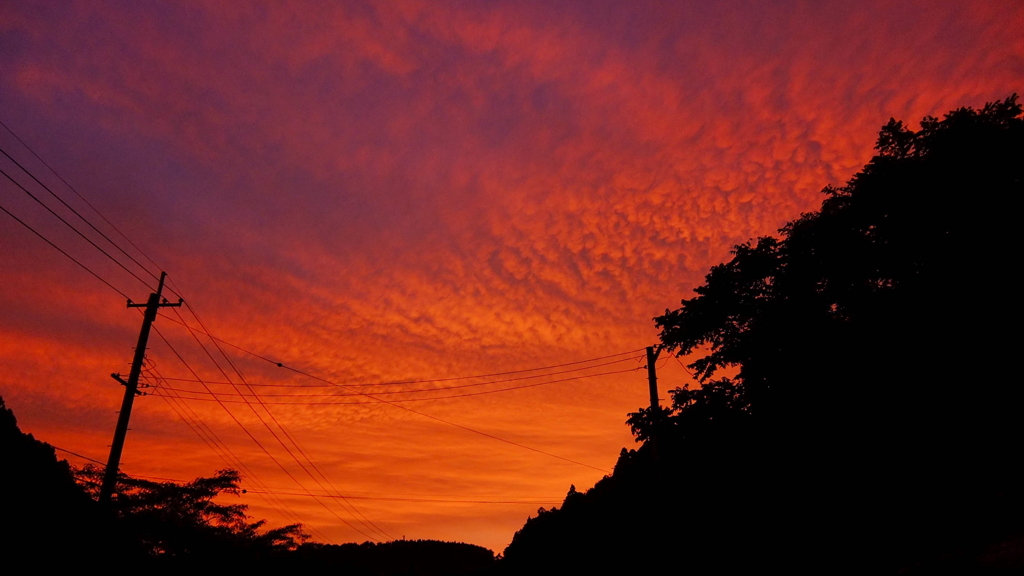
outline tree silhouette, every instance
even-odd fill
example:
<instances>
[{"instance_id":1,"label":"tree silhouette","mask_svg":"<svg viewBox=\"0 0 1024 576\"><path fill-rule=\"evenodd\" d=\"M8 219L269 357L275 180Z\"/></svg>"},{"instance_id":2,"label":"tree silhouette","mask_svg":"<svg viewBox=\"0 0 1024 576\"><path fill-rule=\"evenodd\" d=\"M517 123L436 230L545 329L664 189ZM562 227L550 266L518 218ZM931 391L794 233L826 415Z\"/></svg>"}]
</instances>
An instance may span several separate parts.
<instances>
[{"instance_id":1,"label":"tree silhouette","mask_svg":"<svg viewBox=\"0 0 1024 576\"><path fill-rule=\"evenodd\" d=\"M166 562L187 560L191 563L212 558L235 557L235 561L242 557L263 556L294 550L306 537L299 524L263 531L266 521L253 521L246 515L247 505L223 503L225 496L237 496L241 493L239 472L226 468L209 477L200 477L186 483L167 481L157 482L120 474L112 498L112 509L130 532L136 536L150 555ZM76 471L77 480L93 497L98 497L103 475L102 468L90 465Z\"/></svg>"},{"instance_id":2,"label":"tree silhouette","mask_svg":"<svg viewBox=\"0 0 1024 576\"><path fill-rule=\"evenodd\" d=\"M596 557L606 566L617 553L699 571L785 567L790 571L921 572L982 569L997 542L1018 542L1013 534L1024 534L1024 480L1017 457L1024 438L1020 417L1022 388L1003 365L1016 356L1008 329L1017 326L1017 216L1012 208L1023 190L1024 122L1016 95L977 109L959 108L939 119L926 116L917 132L893 119L880 130L876 156L843 187L825 187L822 208L788 223L776 237L764 237L736 246L729 261L712 268L694 297L655 319L667 351L688 358L698 386L672 390L673 406L663 414L641 409L627 420L639 442L658 434L659 461L652 460L648 442L638 451L623 452L614 474L583 495L590 511L546 511L526 524L505 554L509 567L540 561L578 563ZM536 541L572 532L573 551L541 550ZM633 510L606 515L621 525L611 527L593 512L633 500ZM662 490L656 507L632 494ZM640 526L657 527L646 540L635 535Z\"/></svg>"},{"instance_id":3,"label":"tree silhouette","mask_svg":"<svg viewBox=\"0 0 1024 576\"><path fill-rule=\"evenodd\" d=\"M72 469L68 462L57 458L53 447L20 430L13 413L0 397L0 458L3 462L0 473L0 570L41 572L67 568L85 563L103 563L116 560L121 566L132 566L144 559L141 551L74 481Z\"/></svg>"}]
</instances>

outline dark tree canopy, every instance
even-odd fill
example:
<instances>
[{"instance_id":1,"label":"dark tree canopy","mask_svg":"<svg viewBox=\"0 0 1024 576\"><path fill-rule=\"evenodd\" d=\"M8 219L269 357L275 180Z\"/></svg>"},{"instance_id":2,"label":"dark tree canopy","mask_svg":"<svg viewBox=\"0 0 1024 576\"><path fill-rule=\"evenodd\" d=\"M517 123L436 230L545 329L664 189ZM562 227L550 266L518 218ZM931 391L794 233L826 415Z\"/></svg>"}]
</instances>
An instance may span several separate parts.
<instances>
[{"instance_id":1,"label":"dark tree canopy","mask_svg":"<svg viewBox=\"0 0 1024 576\"><path fill-rule=\"evenodd\" d=\"M1018 437L1016 412L1021 390L998 366L1010 356L1010 339L1004 333L1018 319L1014 265L1021 258L1014 244L1018 227L1013 208L1022 190L1024 122L1015 96L978 109L960 108L939 119L926 117L917 132L892 119L878 135L878 154L844 188L827 187L821 210L801 216L780 230L781 238L766 237L737 246L730 261L714 267L691 300L655 319L665 347L682 356L698 353L690 365L703 388L675 390L675 423L743 413L787 436L781 441L806 443L809 429L829 431L827 452L878 443L913 442L912 453L934 463L955 461L985 475L984 483L1017 481L1007 449ZM714 379L724 367L738 370L732 379Z\"/></svg>"},{"instance_id":2,"label":"dark tree canopy","mask_svg":"<svg viewBox=\"0 0 1024 576\"><path fill-rule=\"evenodd\" d=\"M127 566L144 558L142 552L74 481L73 470L67 461L58 459L53 447L20 430L13 413L0 397L0 493L0 572L27 571L27 565L35 572L47 572L87 563L96 564L116 560Z\"/></svg>"},{"instance_id":3,"label":"dark tree canopy","mask_svg":"<svg viewBox=\"0 0 1024 576\"><path fill-rule=\"evenodd\" d=\"M134 535L150 555L164 562L185 561L190 564L215 558L222 562L227 558L262 557L293 550L307 537L297 524L263 531L266 521L253 521L246 515L247 505L225 502L226 498L240 496L240 477L237 471L226 468L209 477L200 477L186 483L167 481L158 482L120 474L112 498L112 509L128 531ZM102 468L91 465L77 471L77 480L92 496L97 497L103 476Z\"/></svg>"},{"instance_id":4,"label":"dark tree canopy","mask_svg":"<svg viewBox=\"0 0 1024 576\"><path fill-rule=\"evenodd\" d=\"M1016 202L1024 189L1024 122L1016 96L975 109L959 108L939 119L926 117L916 131L893 119L880 131L876 156L843 187L825 187L822 208L788 223L776 237L764 237L736 246L729 261L712 268L694 297L655 319L666 351L687 358L697 383L671 392L674 405L658 415L642 408L627 420L640 442L658 435L658 460L649 445L622 455L613 476L556 512L546 511L525 526L505 554L509 565L545 558L574 563L598 556L604 564L626 556L699 572L786 566L789 572L923 573L992 570L999 566L1024 567L1024 481L1020 468L1022 388L1007 366L1018 319ZM537 554L544 536L570 539L576 554ZM600 523L601 509L617 526ZM643 538L637 528L659 526Z\"/></svg>"},{"instance_id":5,"label":"dark tree canopy","mask_svg":"<svg viewBox=\"0 0 1024 576\"><path fill-rule=\"evenodd\" d=\"M986 105L981 111L963 107L948 114L941 120L927 116L916 133L894 119L882 128L876 146L880 153L843 188L825 187L826 198L819 212L805 214L779 231L782 238L766 237L734 247L732 261L713 267L694 298L682 301L683 306L655 319L665 346L683 356L707 345L712 352L691 364L702 383L726 366L740 366L742 381L757 379L761 369L758 361L786 342L766 339L784 335L787 341L810 328L839 329L896 314L903 318L888 318L895 325L917 314L937 319L951 328L966 320L964 306L992 306L995 302L968 301L969 296L1004 296L1011 262L1002 258L1017 253L1009 249L1017 227L1012 208L1021 191L1021 108L1015 96ZM946 339L959 345L975 334L953 333ZM921 310L937 300L942 306Z\"/></svg>"}]
</instances>

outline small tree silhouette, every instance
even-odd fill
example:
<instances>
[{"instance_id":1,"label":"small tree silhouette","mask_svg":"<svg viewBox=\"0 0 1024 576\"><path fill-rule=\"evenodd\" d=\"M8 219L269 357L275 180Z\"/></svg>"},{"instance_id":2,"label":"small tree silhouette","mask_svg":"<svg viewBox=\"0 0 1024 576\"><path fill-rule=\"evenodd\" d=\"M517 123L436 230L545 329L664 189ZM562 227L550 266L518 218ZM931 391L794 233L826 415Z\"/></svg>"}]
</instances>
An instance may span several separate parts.
<instances>
[{"instance_id":1,"label":"small tree silhouette","mask_svg":"<svg viewBox=\"0 0 1024 576\"><path fill-rule=\"evenodd\" d=\"M224 495L237 496L241 493L239 472L226 468L209 477L200 477L186 483L166 481L157 482L119 474L111 505L117 515L139 539L152 556L167 559L186 557L265 554L293 550L308 537L298 523L264 531L265 520L253 521L246 515L247 505L223 503ZM76 480L94 497L98 496L104 472L101 468L90 465L76 471Z\"/></svg>"}]
</instances>

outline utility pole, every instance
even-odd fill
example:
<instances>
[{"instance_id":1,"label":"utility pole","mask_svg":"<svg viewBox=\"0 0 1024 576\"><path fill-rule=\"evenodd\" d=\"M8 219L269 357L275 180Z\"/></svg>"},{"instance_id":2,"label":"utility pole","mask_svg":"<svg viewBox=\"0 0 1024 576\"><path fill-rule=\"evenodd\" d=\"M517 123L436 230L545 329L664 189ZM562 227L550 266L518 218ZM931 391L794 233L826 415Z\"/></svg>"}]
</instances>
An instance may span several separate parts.
<instances>
[{"instance_id":1,"label":"utility pole","mask_svg":"<svg viewBox=\"0 0 1024 576\"><path fill-rule=\"evenodd\" d=\"M650 346L646 348L650 403L652 414L656 414L660 408L658 393L656 369L656 362L662 350L661 346L656 347Z\"/></svg>"},{"instance_id":2,"label":"utility pole","mask_svg":"<svg viewBox=\"0 0 1024 576\"><path fill-rule=\"evenodd\" d=\"M652 428L650 438L651 447L653 459L657 462L660 458L659 441L661 423L660 420L660 407L658 393L656 367L656 362L662 349L661 346L656 347L650 346L646 348L648 378L650 401L650 412L652 420Z\"/></svg>"},{"instance_id":3,"label":"utility pole","mask_svg":"<svg viewBox=\"0 0 1024 576\"><path fill-rule=\"evenodd\" d=\"M125 387L125 391L101 488L100 497L101 504L109 504L116 482L121 457L135 396L142 394L138 390L138 383L144 360L151 327L156 318L158 309L162 307L181 307L182 300L176 303L169 303L166 299L162 299L162 292L167 272L162 272L156 293L151 293L146 304L137 304L128 299L127 306L131 308L145 308L143 321L128 380L123 380L117 373L110 375Z\"/></svg>"}]
</instances>

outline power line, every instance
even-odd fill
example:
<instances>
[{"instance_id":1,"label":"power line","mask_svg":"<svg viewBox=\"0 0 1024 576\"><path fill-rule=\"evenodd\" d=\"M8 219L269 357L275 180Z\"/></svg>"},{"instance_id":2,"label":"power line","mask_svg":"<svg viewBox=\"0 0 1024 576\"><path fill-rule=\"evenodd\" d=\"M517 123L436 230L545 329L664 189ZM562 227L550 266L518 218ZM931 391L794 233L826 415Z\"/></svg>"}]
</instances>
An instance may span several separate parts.
<instances>
[{"instance_id":1,"label":"power line","mask_svg":"<svg viewBox=\"0 0 1024 576\"><path fill-rule=\"evenodd\" d=\"M237 462L237 464L232 463L226 456L219 454L215 448L214 452L222 458L229 467L237 467L248 474L247 478L258 487L267 490L267 486L238 456L233 453L226 443L221 442L216 434L182 398L178 397L174 401L180 404L181 412L170 402L169 406L189 425L188 418L180 412L192 413L197 434L205 427L206 432L214 443L219 443L223 451ZM257 494L266 504L283 516L306 526L310 533L327 542L333 542L333 540L301 518L288 504L285 500L268 492L264 494Z\"/></svg>"},{"instance_id":2,"label":"power line","mask_svg":"<svg viewBox=\"0 0 1024 576\"><path fill-rule=\"evenodd\" d=\"M260 487L266 487L265 483L240 460L216 435L183 400L177 399L173 401L163 398L168 405L186 424L195 433L230 467L236 467L245 472L253 483ZM301 518L282 499L271 496L259 495L266 503L284 517L305 524ZM193 420L190 424L188 413L190 413ZM204 437L204 433L209 436L209 440ZM175 405L176 403L180 404L180 409ZM316 530L310 526L311 531Z\"/></svg>"},{"instance_id":3,"label":"power line","mask_svg":"<svg viewBox=\"0 0 1024 576\"><path fill-rule=\"evenodd\" d=\"M269 489L264 482L246 466L244 462L233 453L230 448L217 437L216 433L180 398L175 399L175 402L180 402L180 411L171 401L164 397L163 399L168 405L186 424L195 433L230 467L237 467L247 473L250 480L258 487ZM259 495L270 507L286 518L290 517L302 524L306 524L283 499L268 493ZM311 526L307 526L311 533L316 532L321 539L328 542L333 541L321 532ZM205 438L202 431L205 425L205 432L211 439ZM154 366L152 369L159 379L160 375ZM188 412L194 420L194 424L189 422ZM219 444L223 455L214 447ZM232 462L232 457L237 464ZM171 398L176 398L172 394Z\"/></svg>"},{"instance_id":4,"label":"power line","mask_svg":"<svg viewBox=\"0 0 1024 576\"><path fill-rule=\"evenodd\" d=\"M379 527L367 518L353 505L344 500L343 496L306 453L253 390L248 388L251 393L286 437L305 459L309 464L335 491L342 498L342 502L352 508L350 512L362 519L357 521L362 523L371 531L375 530L386 538L394 539L394 537ZM327 490L320 481L315 477L278 436L251 404L248 398L242 395L244 402L287 453L313 481L326 491ZM189 328L189 332L225 378L230 382L230 379L193 331ZM214 345L242 381L243 385L248 386L244 376L240 371L214 340ZM190 311L206 332L210 332L193 308L189 306ZM184 324L184 320L176 310L176 315ZM232 384L233 388L238 391L237 385Z\"/></svg>"},{"instance_id":5,"label":"power line","mask_svg":"<svg viewBox=\"0 0 1024 576\"><path fill-rule=\"evenodd\" d=\"M274 456L266 448L237 418L224 404L219 404L232 419L253 442L290 478L302 489L311 494ZM158 335L175 355L186 367L195 376L195 372L191 367L163 335L157 328ZM317 502L344 523L366 537L375 540L377 539L363 532L338 515L319 500Z\"/></svg>"},{"instance_id":6,"label":"power line","mask_svg":"<svg viewBox=\"0 0 1024 576\"><path fill-rule=\"evenodd\" d=\"M427 503L457 503L480 504L558 504L563 501L555 497L541 497L530 499L504 500L480 500L425 498L389 496L390 497L348 495L343 498L358 500L393 501ZM318 495L283 491L264 487L257 489L245 489L245 493L252 493L262 495L339 498L329 493ZM141 478L174 482L179 484L188 482L181 480L141 475L132 475ZM53 448L102 465L103 462L51 445Z\"/></svg>"},{"instance_id":7,"label":"power line","mask_svg":"<svg viewBox=\"0 0 1024 576\"><path fill-rule=\"evenodd\" d=\"M693 379L696 381L697 379L695 375L693 373L686 365L682 363L678 356L673 356L686 373Z\"/></svg>"},{"instance_id":8,"label":"power line","mask_svg":"<svg viewBox=\"0 0 1024 576\"><path fill-rule=\"evenodd\" d=\"M520 443L502 438L492 434L484 432L435 416L414 410L398 403L377 397L371 394L354 390L359 394L378 402L391 405L405 411L409 412L476 434L554 458L606 473L610 471ZM211 338L224 343L290 371L324 383L346 388L354 388L353 386L328 380L272 360L229 343L213 336L208 331L196 330L183 321L177 322L191 331L195 330L205 334ZM606 356L589 360L591 361L634 353L642 349ZM588 360L574 362L551 366L558 367L584 363ZM217 397L216 402L223 404L221 400ZM524 371L512 371L508 373L515 373ZM495 373L492 375L500 375L505 373ZM165 315L160 315L166 318L171 318ZM207 392L213 392L207 388Z\"/></svg>"},{"instance_id":9,"label":"power line","mask_svg":"<svg viewBox=\"0 0 1024 576\"><path fill-rule=\"evenodd\" d=\"M48 163L41 157L4 122L0 119L0 124L6 130L27 150L59 179L80 199L91 209L145 258L158 269L162 269L158 264L133 242L116 226L108 219L91 203L81 194Z\"/></svg>"},{"instance_id":10,"label":"power line","mask_svg":"<svg viewBox=\"0 0 1024 576\"><path fill-rule=\"evenodd\" d=\"M78 260L59 247L28 224L0 205L0 209L30 231L52 247L76 264L91 275L116 292L126 299L130 299L124 292L115 287L109 282L100 276Z\"/></svg>"},{"instance_id":11,"label":"power line","mask_svg":"<svg viewBox=\"0 0 1024 576\"><path fill-rule=\"evenodd\" d=\"M392 501L427 503L455 503L478 504L559 504L563 501L559 499L529 500L469 500L417 498L385 497L370 497L348 496L348 498L353 499ZM277 495L300 496L307 496L309 495L299 493L279 492L272 492ZM335 497L327 495L326 497ZM249 490L255 492L255 490Z\"/></svg>"},{"instance_id":12,"label":"power line","mask_svg":"<svg viewBox=\"0 0 1024 576\"><path fill-rule=\"evenodd\" d=\"M89 221L38 178L4 150L0 147L0 152L23 171L27 174L37 183L80 219L138 266L155 279L159 277L151 271L145 266L140 263Z\"/></svg>"},{"instance_id":13,"label":"power line","mask_svg":"<svg viewBox=\"0 0 1024 576\"><path fill-rule=\"evenodd\" d=\"M443 498L409 497L397 496L356 496L350 495L345 498L365 500L414 502L441 503L505 504L559 504L564 500L560 497L524 497L513 500L478 500ZM263 495L275 495L309 497L309 494L284 491L279 489L262 488L258 489L243 489L243 493L251 493ZM179 479L133 474L133 477L138 478L185 484L189 481ZM314 497L337 498L329 494L319 494Z\"/></svg>"},{"instance_id":14,"label":"power line","mask_svg":"<svg viewBox=\"0 0 1024 576\"><path fill-rule=\"evenodd\" d=\"M643 356L636 356L594 365L549 373L476 383L406 390L388 391L377 391L372 393L379 395L403 394L457 389L541 378L593 369L640 359ZM300 389L321 388L336 388L339 386L326 384L316 385L276 384L261 384L249 383L248 385L254 387L270 387ZM197 382L193 379L179 378L164 378L169 381L190 382ZM389 386L394 384L360 384L351 386L367 387L374 386ZM231 385L231 382L220 382L206 380L207 384ZM353 396L361 394L351 393L353 394L323 394L323 396ZM282 396L282 394L262 393L261 396Z\"/></svg>"},{"instance_id":15,"label":"power line","mask_svg":"<svg viewBox=\"0 0 1024 576\"><path fill-rule=\"evenodd\" d=\"M325 383L330 386L343 387L367 387L442 382L481 378L539 371L587 363L636 353L646 350L643 348L567 363L502 372L433 379L407 380L357 384L339 383L311 376L288 366L281 362L269 358L222 339L215 337L203 330L189 325L183 321L161 313L160 316L219 342L264 361ZM224 384L224 382L207 382L212 383ZM190 306L186 299L185 306Z\"/></svg>"},{"instance_id":16,"label":"power line","mask_svg":"<svg viewBox=\"0 0 1024 576\"><path fill-rule=\"evenodd\" d=\"M54 445L49 443L48 444L54 449L77 457L95 463L102 465L105 465L105 462L71 451Z\"/></svg>"},{"instance_id":17,"label":"power line","mask_svg":"<svg viewBox=\"0 0 1024 576\"><path fill-rule=\"evenodd\" d=\"M4 170L0 168L0 173L13 183L52 215L58 219L78 235L137 280L151 290L152 288L147 282L129 269L122 263L94 242L66 220L54 211L26 188L14 179Z\"/></svg>"},{"instance_id":18,"label":"power line","mask_svg":"<svg viewBox=\"0 0 1024 576\"><path fill-rule=\"evenodd\" d=\"M597 377L638 371L643 368L630 368L630 369L583 375L543 382L472 393L424 398L406 399L393 400L393 402L415 402L468 397L515 390L593 377ZM261 396L283 396L295 398L312 397L362 396L366 394L353 393L353 394L265 394ZM323 405L346 404L372 404L378 402L265 402L266 404L289 405L313 405L318 404ZM179 392L227 396L235 395L244 397L247 395L227 392L207 392L166 387L160 386L160 390L172 390ZM243 403L245 400L223 400L226 402ZM211 400L206 398L185 398L189 400Z\"/></svg>"},{"instance_id":19,"label":"power line","mask_svg":"<svg viewBox=\"0 0 1024 576\"><path fill-rule=\"evenodd\" d=\"M459 503L482 504L561 504L564 499L560 497L547 497L525 498L513 500L480 500L441 498L431 498L388 496L358 496L348 495L348 499L383 501L392 501L426 503ZM251 493L261 495L268 495L310 497L310 494L291 492L274 489L249 489L243 489L243 493ZM189 482L184 480L135 474L133 477L138 478L183 484ZM317 494L312 497L336 498L338 497L330 494Z\"/></svg>"},{"instance_id":20,"label":"power line","mask_svg":"<svg viewBox=\"0 0 1024 576\"><path fill-rule=\"evenodd\" d=\"M578 465L607 473L607 470L552 453L499 437L495 435L481 431L435 416L414 410L397 403L384 399L379 399L372 395L365 393L359 394L382 403L388 404L403 410L476 434L531 451ZM328 383L332 382L311 374L289 367L284 367L287 369L305 376ZM339 386L345 386L347 385L334 383Z\"/></svg>"},{"instance_id":21,"label":"power line","mask_svg":"<svg viewBox=\"0 0 1024 576\"><path fill-rule=\"evenodd\" d=\"M272 496L276 494L270 491L265 485L262 489L250 489L244 490L246 493L251 492L258 495L263 499L273 508L287 518L288 514L279 509L267 499L267 496ZM106 465L102 461L50 444L54 449L100 465ZM138 478L159 480L173 482L179 484L186 484L188 481L148 476L144 475L133 474L129 476ZM193 432L199 433L193 427L177 409L173 405L170 401L165 398L164 401L171 407ZM213 447L201 434L200 437L207 445ZM292 511L292 515L301 522L301 520ZM220 453L215 450L213 451L223 459ZM230 467L235 465L225 460ZM323 534L319 535L327 541L327 538Z\"/></svg>"},{"instance_id":22,"label":"power line","mask_svg":"<svg viewBox=\"0 0 1024 576\"><path fill-rule=\"evenodd\" d=\"M227 407L223 402L217 402L231 418L260 449L297 485L305 491L309 492L303 484L285 467L280 462L238 419ZM155 325L153 328L161 339L175 355L198 380L198 375L163 335ZM378 540L376 537L370 536L341 517L319 500L315 500L322 506L344 523L364 536L373 540Z\"/></svg>"}]
</instances>

